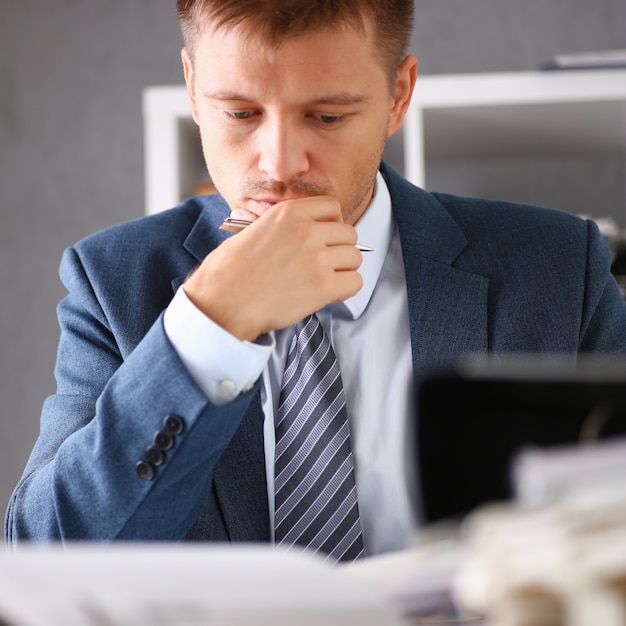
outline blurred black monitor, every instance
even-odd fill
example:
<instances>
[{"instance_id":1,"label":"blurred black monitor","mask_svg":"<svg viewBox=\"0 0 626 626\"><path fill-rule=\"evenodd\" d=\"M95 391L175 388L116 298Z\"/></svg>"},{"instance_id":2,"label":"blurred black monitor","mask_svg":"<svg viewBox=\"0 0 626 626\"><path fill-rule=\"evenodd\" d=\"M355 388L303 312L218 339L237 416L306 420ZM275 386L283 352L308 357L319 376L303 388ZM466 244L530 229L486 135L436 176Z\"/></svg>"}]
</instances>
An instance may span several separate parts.
<instances>
[{"instance_id":1,"label":"blurred black monitor","mask_svg":"<svg viewBox=\"0 0 626 626\"><path fill-rule=\"evenodd\" d=\"M626 435L626 359L589 359L573 364L561 359L518 357L510 358L468 360L452 370L432 374L422 380L417 389L418 428L417 435L424 511L427 522L461 517L484 503L512 499L511 468L516 454L529 447L550 447Z\"/></svg>"}]
</instances>

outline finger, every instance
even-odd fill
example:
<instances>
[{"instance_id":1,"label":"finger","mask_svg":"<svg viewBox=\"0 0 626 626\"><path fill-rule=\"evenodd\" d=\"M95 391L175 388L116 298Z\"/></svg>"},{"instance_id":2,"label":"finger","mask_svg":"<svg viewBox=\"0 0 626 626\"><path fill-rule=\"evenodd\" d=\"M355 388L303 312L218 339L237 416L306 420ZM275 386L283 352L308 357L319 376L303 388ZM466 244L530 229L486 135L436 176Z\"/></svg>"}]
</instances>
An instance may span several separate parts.
<instances>
[{"instance_id":1,"label":"finger","mask_svg":"<svg viewBox=\"0 0 626 626\"><path fill-rule=\"evenodd\" d=\"M360 273L356 271L342 271L336 273L336 281L335 285L336 289L336 298L332 301L344 301L358 293L363 286L363 279Z\"/></svg>"},{"instance_id":2,"label":"finger","mask_svg":"<svg viewBox=\"0 0 626 626\"><path fill-rule=\"evenodd\" d=\"M335 271L355 271L362 265L363 255L354 245L348 245L346 246L333 246L333 252L335 252L336 256L334 265Z\"/></svg>"},{"instance_id":3,"label":"finger","mask_svg":"<svg viewBox=\"0 0 626 626\"><path fill-rule=\"evenodd\" d=\"M240 208L239 208L232 211L230 217L236 219L246 220L251 221L255 221L259 216L253 212Z\"/></svg>"},{"instance_id":4,"label":"finger","mask_svg":"<svg viewBox=\"0 0 626 626\"><path fill-rule=\"evenodd\" d=\"M355 247L357 241L357 233L355 228L351 225L343 223L331 222L321 222L318 227L322 238L326 246L339 246L343 245Z\"/></svg>"},{"instance_id":5,"label":"finger","mask_svg":"<svg viewBox=\"0 0 626 626\"><path fill-rule=\"evenodd\" d=\"M268 212L272 212L283 219L294 213L312 220L322 222L328 221L337 222L343 222L340 204L337 199L331 196L312 196L310 197L286 200L278 203L271 208Z\"/></svg>"}]
</instances>

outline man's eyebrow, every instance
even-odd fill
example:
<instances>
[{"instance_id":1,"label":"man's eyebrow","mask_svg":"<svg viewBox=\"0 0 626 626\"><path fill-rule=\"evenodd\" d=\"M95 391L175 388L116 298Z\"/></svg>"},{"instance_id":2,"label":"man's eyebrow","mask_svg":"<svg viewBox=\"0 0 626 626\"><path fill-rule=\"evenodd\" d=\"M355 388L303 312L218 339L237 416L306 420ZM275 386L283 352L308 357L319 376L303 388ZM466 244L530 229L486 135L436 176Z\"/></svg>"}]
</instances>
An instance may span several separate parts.
<instances>
[{"instance_id":1,"label":"man's eyebrow","mask_svg":"<svg viewBox=\"0 0 626 626\"><path fill-rule=\"evenodd\" d=\"M324 105L328 104L333 105L353 105L365 103L371 99L370 97L360 94L339 93L314 99L314 100L306 103L309 105Z\"/></svg>"},{"instance_id":2,"label":"man's eyebrow","mask_svg":"<svg viewBox=\"0 0 626 626\"><path fill-rule=\"evenodd\" d=\"M231 101L236 100L246 101L250 100L243 95L236 92L221 90L217 91L205 91L204 96L209 99L221 101Z\"/></svg>"},{"instance_id":3,"label":"man's eyebrow","mask_svg":"<svg viewBox=\"0 0 626 626\"><path fill-rule=\"evenodd\" d=\"M318 97L310 101L303 102L302 106L313 106L328 105L347 106L361 104L370 100L371 98L362 94L342 93L338 93ZM254 102L255 98L250 98L243 94L235 91L218 90L216 91L208 91L204 92L204 96L209 99L219 101L231 101Z\"/></svg>"}]
</instances>

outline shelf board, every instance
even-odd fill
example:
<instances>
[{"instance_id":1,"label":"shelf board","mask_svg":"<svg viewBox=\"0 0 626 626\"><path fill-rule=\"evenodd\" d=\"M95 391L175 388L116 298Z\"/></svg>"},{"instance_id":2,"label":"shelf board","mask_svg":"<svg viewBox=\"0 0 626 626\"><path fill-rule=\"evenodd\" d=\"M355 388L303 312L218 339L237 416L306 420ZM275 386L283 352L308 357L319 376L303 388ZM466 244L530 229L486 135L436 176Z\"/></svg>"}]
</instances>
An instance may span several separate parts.
<instances>
[{"instance_id":1,"label":"shelf board","mask_svg":"<svg viewBox=\"0 0 626 626\"><path fill-rule=\"evenodd\" d=\"M626 101L570 102L556 106L552 103L496 106L479 106L433 109L424 109L424 126L425 148L427 159L451 159L511 157L606 154L624 154L626 150L626 105Z\"/></svg>"},{"instance_id":2,"label":"shelf board","mask_svg":"<svg viewBox=\"0 0 626 626\"><path fill-rule=\"evenodd\" d=\"M418 78L413 99L405 123L405 156L407 177L418 185L425 186L425 163L430 161L566 155L626 155L626 70L585 70L581 71L554 71L423 76Z\"/></svg>"}]
</instances>

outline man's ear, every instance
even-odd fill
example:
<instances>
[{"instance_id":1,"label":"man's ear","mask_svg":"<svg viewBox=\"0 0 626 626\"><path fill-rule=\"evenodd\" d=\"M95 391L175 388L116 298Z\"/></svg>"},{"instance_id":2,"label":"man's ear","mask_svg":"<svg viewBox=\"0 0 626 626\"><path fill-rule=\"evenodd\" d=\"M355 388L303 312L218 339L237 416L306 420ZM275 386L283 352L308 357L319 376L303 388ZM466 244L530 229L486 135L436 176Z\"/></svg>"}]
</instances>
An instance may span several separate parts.
<instances>
[{"instance_id":1,"label":"man's ear","mask_svg":"<svg viewBox=\"0 0 626 626\"><path fill-rule=\"evenodd\" d=\"M401 126L409 106L413 92L417 76L418 60L416 56L412 54L406 57L398 68L394 94L390 113L388 137L394 134Z\"/></svg>"},{"instance_id":2,"label":"man's ear","mask_svg":"<svg viewBox=\"0 0 626 626\"><path fill-rule=\"evenodd\" d=\"M192 107L192 115L194 120L198 125L199 121L197 107L197 103L195 91L193 62L190 54L187 48L185 46L181 52L181 56L183 65L184 73L188 96Z\"/></svg>"}]
</instances>

